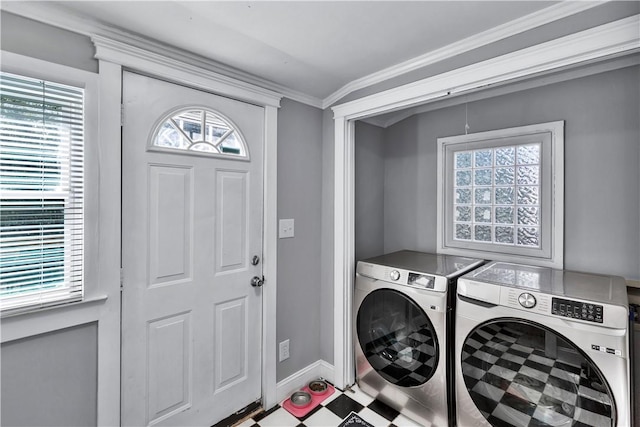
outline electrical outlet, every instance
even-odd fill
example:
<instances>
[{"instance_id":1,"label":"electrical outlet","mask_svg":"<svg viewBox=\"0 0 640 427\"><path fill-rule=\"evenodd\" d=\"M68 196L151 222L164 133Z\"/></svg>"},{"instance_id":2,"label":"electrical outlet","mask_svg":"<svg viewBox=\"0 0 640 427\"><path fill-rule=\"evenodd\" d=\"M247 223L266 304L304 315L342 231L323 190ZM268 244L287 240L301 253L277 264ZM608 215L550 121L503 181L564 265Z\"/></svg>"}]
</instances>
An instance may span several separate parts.
<instances>
[{"instance_id":1,"label":"electrical outlet","mask_svg":"<svg viewBox=\"0 0 640 427\"><path fill-rule=\"evenodd\" d=\"M286 340L279 343L279 361L281 362L289 358L290 357L289 348L289 339Z\"/></svg>"},{"instance_id":2,"label":"electrical outlet","mask_svg":"<svg viewBox=\"0 0 640 427\"><path fill-rule=\"evenodd\" d=\"M279 222L279 238L293 238L294 236L294 219L280 219Z\"/></svg>"}]
</instances>

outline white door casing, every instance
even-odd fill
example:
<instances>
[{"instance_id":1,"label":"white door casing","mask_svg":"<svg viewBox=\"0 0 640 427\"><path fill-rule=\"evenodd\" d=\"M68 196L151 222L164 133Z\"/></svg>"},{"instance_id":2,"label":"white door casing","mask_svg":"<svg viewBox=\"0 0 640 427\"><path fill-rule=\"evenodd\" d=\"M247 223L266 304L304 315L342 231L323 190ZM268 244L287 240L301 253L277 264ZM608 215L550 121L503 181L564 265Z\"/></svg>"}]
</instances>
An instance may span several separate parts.
<instances>
[{"instance_id":1,"label":"white door casing","mask_svg":"<svg viewBox=\"0 0 640 427\"><path fill-rule=\"evenodd\" d=\"M123 78L124 125L123 130L123 276L124 280L122 318L122 424L130 425L210 425L261 397L262 290L251 286L251 277L262 276L262 264L252 265L250 261L255 254L262 258L263 162L264 108L135 74L125 72ZM250 161L149 150L151 135L159 120L169 112L191 104L217 111L232 121L243 135L249 151Z\"/></svg>"}]
</instances>

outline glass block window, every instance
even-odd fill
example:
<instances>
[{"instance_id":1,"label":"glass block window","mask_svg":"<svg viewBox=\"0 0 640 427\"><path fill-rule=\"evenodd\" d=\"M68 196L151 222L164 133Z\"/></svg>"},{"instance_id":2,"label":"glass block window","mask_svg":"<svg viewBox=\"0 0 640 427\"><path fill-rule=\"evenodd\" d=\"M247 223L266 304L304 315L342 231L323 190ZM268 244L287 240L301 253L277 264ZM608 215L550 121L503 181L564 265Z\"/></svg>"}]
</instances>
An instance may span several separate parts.
<instances>
[{"instance_id":1,"label":"glass block window","mask_svg":"<svg viewBox=\"0 0 640 427\"><path fill-rule=\"evenodd\" d=\"M247 158L248 154L245 143L238 129L227 119L218 113L211 110L199 108L186 108L170 114L162 120L153 133L151 147L156 148L187 152L193 154Z\"/></svg>"},{"instance_id":2,"label":"glass block window","mask_svg":"<svg viewBox=\"0 0 640 427\"><path fill-rule=\"evenodd\" d=\"M562 263L563 211L563 121L438 139L439 186L438 247L441 252L490 259L528 262L557 267Z\"/></svg>"},{"instance_id":3,"label":"glass block window","mask_svg":"<svg viewBox=\"0 0 640 427\"><path fill-rule=\"evenodd\" d=\"M530 144L455 151L453 165L455 180L452 190L454 220L453 239L458 240L495 243L501 245L511 245L540 248L540 175L541 143Z\"/></svg>"}]
</instances>

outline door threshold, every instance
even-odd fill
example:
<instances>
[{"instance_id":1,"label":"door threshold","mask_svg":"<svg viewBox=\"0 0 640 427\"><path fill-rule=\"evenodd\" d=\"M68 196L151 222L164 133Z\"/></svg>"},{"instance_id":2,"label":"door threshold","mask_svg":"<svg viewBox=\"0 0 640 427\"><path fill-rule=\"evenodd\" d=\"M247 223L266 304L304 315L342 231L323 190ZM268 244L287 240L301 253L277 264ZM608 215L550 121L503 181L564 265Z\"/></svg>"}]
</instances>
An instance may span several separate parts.
<instances>
[{"instance_id":1,"label":"door threshold","mask_svg":"<svg viewBox=\"0 0 640 427\"><path fill-rule=\"evenodd\" d=\"M231 427L240 424L246 420L253 417L264 410L260 400L252 403L212 426L213 427Z\"/></svg>"}]
</instances>

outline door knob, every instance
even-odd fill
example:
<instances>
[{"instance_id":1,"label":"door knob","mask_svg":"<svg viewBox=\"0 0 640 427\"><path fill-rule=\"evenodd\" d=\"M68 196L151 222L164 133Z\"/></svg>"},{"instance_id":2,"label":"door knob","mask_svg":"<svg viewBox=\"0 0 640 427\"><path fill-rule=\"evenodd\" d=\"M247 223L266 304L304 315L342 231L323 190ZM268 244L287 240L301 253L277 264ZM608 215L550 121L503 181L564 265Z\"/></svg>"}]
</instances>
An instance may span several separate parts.
<instances>
[{"instance_id":1,"label":"door knob","mask_svg":"<svg viewBox=\"0 0 640 427\"><path fill-rule=\"evenodd\" d=\"M264 277L254 276L251 280L251 285L254 287L262 287L264 283Z\"/></svg>"}]
</instances>

